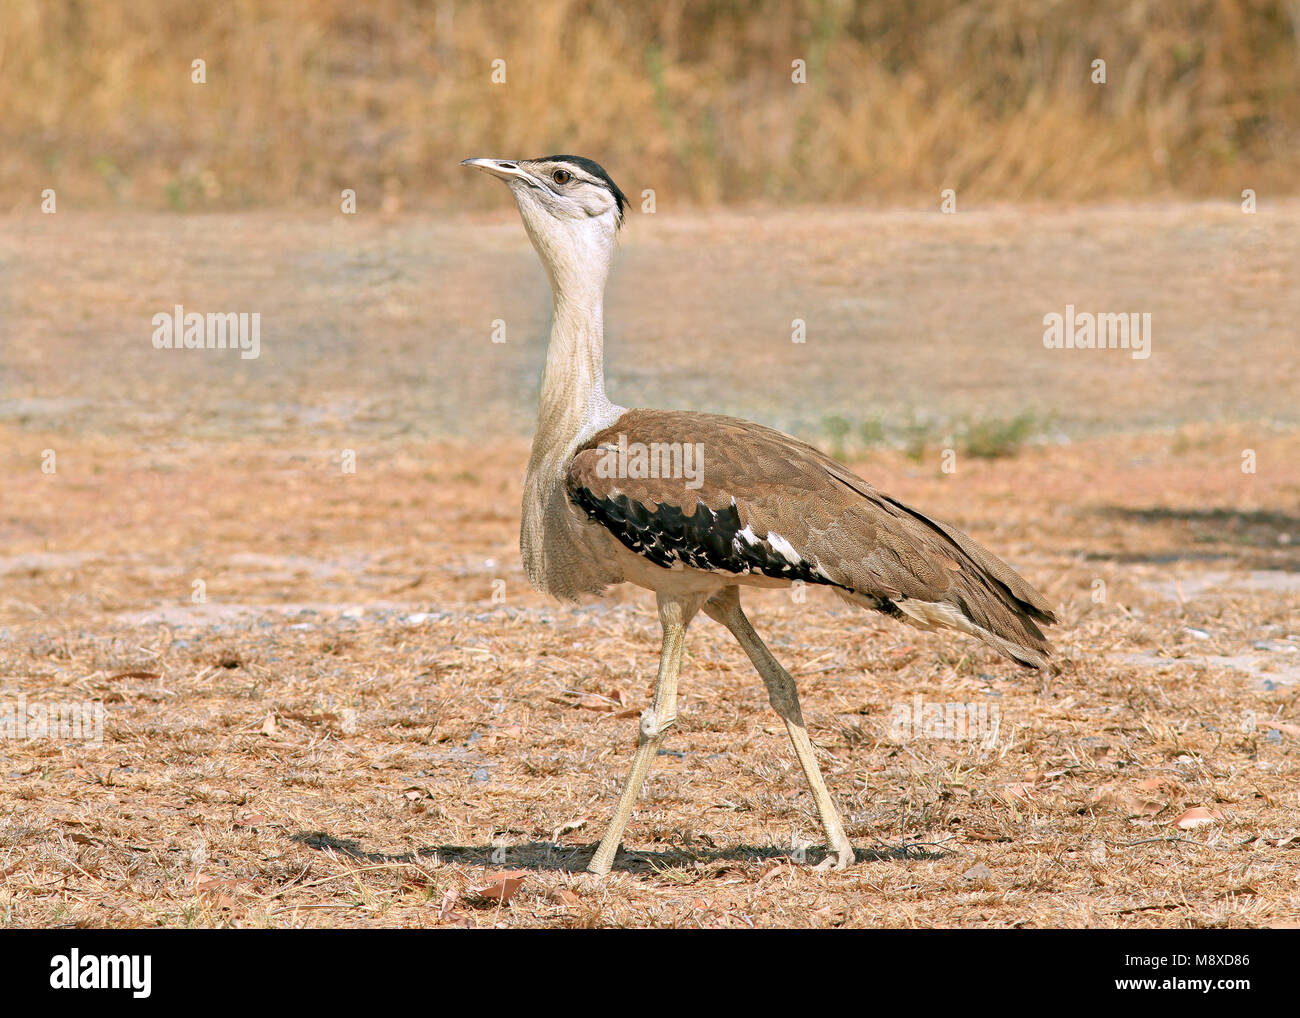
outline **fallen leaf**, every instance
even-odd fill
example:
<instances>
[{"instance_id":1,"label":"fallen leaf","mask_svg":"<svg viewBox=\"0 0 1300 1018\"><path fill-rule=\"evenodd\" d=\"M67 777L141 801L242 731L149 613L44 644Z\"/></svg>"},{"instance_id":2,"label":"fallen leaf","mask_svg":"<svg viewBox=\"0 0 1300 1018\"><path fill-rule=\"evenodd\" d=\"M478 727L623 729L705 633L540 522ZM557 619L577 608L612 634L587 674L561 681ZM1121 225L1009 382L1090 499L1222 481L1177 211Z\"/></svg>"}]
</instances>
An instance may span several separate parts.
<instances>
[{"instance_id":1,"label":"fallen leaf","mask_svg":"<svg viewBox=\"0 0 1300 1018\"><path fill-rule=\"evenodd\" d=\"M440 905L438 917L439 921L445 920L451 913L459 898L459 891L453 887L448 890L444 895Z\"/></svg>"},{"instance_id":2,"label":"fallen leaf","mask_svg":"<svg viewBox=\"0 0 1300 1018\"><path fill-rule=\"evenodd\" d=\"M1202 825L1222 821L1223 817L1218 811L1201 807L1192 807L1170 823L1181 829L1190 829Z\"/></svg>"},{"instance_id":3,"label":"fallen leaf","mask_svg":"<svg viewBox=\"0 0 1300 1018\"><path fill-rule=\"evenodd\" d=\"M1123 800L1122 804L1131 816L1154 816L1162 812L1167 805L1155 800L1145 799L1130 795Z\"/></svg>"},{"instance_id":4,"label":"fallen leaf","mask_svg":"<svg viewBox=\"0 0 1300 1018\"><path fill-rule=\"evenodd\" d=\"M1091 795L1089 801L1090 805L1115 807L1127 816L1155 816L1165 808L1166 804L1146 797L1125 792L1118 792L1112 788L1099 789Z\"/></svg>"},{"instance_id":5,"label":"fallen leaf","mask_svg":"<svg viewBox=\"0 0 1300 1018\"><path fill-rule=\"evenodd\" d=\"M208 894L222 891L237 892L242 891L247 892L253 890L253 881L245 878L220 878L204 874L200 870L186 875L187 879L191 882L196 893Z\"/></svg>"},{"instance_id":6,"label":"fallen leaf","mask_svg":"<svg viewBox=\"0 0 1300 1018\"><path fill-rule=\"evenodd\" d=\"M308 724L337 723L340 719L336 713L326 712L310 715L296 711L277 711L280 717Z\"/></svg>"},{"instance_id":7,"label":"fallen leaf","mask_svg":"<svg viewBox=\"0 0 1300 1018\"><path fill-rule=\"evenodd\" d=\"M495 881L487 886L471 889L466 896L476 900L475 904L481 907L504 905L517 893L526 878L528 871L510 871L492 875L488 879Z\"/></svg>"},{"instance_id":8,"label":"fallen leaf","mask_svg":"<svg viewBox=\"0 0 1300 1018\"><path fill-rule=\"evenodd\" d=\"M588 819L583 818L572 820L559 825L552 833L550 840L554 843L558 843L561 837L566 834L580 829L586 826Z\"/></svg>"}]
</instances>

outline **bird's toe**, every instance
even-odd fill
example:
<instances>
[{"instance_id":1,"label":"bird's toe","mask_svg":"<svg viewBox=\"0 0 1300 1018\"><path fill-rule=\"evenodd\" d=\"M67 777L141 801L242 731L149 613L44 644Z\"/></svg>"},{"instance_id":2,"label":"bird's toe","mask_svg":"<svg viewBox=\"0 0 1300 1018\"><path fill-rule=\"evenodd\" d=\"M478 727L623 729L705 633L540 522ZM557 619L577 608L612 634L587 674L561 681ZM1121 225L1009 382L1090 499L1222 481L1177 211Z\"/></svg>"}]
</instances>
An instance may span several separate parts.
<instances>
[{"instance_id":1,"label":"bird's toe","mask_svg":"<svg viewBox=\"0 0 1300 1018\"><path fill-rule=\"evenodd\" d=\"M829 849L825 858L813 868L819 872L842 871L855 862L855 854L850 846L846 845L837 848Z\"/></svg>"}]
</instances>

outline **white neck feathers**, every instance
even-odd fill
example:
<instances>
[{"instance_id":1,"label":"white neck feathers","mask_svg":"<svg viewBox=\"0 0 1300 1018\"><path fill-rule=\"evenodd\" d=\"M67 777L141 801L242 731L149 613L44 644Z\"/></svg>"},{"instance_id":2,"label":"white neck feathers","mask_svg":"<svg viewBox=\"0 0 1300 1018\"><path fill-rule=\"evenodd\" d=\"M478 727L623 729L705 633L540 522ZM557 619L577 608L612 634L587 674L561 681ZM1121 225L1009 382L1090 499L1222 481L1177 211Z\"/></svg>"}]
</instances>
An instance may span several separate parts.
<instances>
[{"instance_id":1,"label":"white neck feathers","mask_svg":"<svg viewBox=\"0 0 1300 1018\"><path fill-rule=\"evenodd\" d=\"M605 394L603 367L603 293L613 252L613 231L599 216L577 228L570 222L557 229L537 229L526 215L524 223L548 273L553 295L553 322L542 381L534 453L557 446L570 452L582 441L617 418L623 409L612 405Z\"/></svg>"},{"instance_id":2,"label":"white neck feathers","mask_svg":"<svg viewBox=\"0 0 1300 1018\"><path fill-rule=\"evenodd\" d=\"M540 394L537 426L524 488L521 548L526 572L534 586L564 599L599 590L621 579L619 571L591 550L592 530L566 496L564 481L571 457L583 442L618 419L626 411L609 403L603 387L603 292L613 248L613 224L596 217L580 222L534 224L530 211L521 204L526 227L550 277L553 299L553 321Z\"/></svg>"}]
</instances>

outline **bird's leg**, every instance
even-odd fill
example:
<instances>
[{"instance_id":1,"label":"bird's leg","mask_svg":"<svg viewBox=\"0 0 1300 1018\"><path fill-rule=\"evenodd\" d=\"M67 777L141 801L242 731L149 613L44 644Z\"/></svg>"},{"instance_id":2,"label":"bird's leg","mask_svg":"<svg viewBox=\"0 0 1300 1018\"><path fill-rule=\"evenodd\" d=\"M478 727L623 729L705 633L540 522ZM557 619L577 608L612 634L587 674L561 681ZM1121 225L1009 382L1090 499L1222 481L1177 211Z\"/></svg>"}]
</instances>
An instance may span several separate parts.
<instances>
[{"instance_id":1,"label":"bird's leg","mask_svg":"<svg viewBox=\"0 0 1300 1018\"><path fill-rule=\"evenodd\" d=\"M829 854L817 868L842 870L855 861L855 857L842 823L822 776L804 722L794 680L772 654L753 628L740 605L738 587L729 587L704 605L705 613L730 630L750 658L765 683L771 704L784 721L799 761L812 792L828 843Z\"/></svg>"},{"instance_id":2,"label":"bird's leg","mask_svg":"<svg viewBox=\"0 0 1300 1018\"><path fill-rule=\"evenodd\" d=\"M609 873L626 826L651 765L668 729L676 721L676 693L687 627L704 600L703 596L682 597L659 594L658 606L663 638L656 687L652 706L643 712L640 719L637 750L613 817L588 868L590 872L600 875Z\"/></svg>"}]
</instances>

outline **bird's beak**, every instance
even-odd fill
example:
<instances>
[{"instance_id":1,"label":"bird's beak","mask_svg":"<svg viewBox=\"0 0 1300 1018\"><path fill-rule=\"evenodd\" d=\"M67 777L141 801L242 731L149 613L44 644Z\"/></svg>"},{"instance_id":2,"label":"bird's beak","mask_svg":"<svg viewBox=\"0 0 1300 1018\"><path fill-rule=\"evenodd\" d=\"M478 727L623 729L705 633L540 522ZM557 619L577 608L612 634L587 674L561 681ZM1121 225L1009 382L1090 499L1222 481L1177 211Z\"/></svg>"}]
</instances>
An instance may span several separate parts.
<instances>
[{"instance_id":1,"label":"bird's beak","mask_svg":"<svg viewBox=\"0 0 1300 1018\"><path fill-rule=\"evenodd\" d=\"M527 175L520 169L514 161L485 158L464 159L460 165L482 170L503 180L520 179L527 179Z\"/></svg>"}]
</instances>

